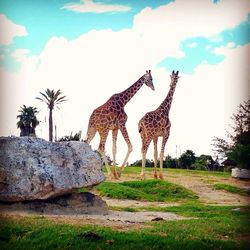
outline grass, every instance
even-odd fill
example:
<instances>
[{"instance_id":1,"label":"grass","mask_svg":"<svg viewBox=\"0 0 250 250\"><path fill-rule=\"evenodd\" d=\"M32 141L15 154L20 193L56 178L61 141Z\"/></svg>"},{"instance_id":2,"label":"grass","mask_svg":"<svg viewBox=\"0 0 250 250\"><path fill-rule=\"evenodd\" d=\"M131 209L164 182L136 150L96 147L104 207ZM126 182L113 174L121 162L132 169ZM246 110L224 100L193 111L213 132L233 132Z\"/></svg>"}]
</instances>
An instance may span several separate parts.
<instances>
[{"instance_id":1,"label":"grass","mask_svg":"<svg viewBox=\"0 0 250 250\"><path fill-rule=\"evenodd\" d=\"M234 211L232 207L207 206L196 204L178 206L165 208L164 211L169 211L177 213L181 215L195 217L194 219L175 221L167 221L153 222L147 223L151 226L141 230L137 230L126 232L117 232L108 227L85 225L80 225L58 224L41 216L33 216L10 218L0 217L0 241L1 249L87 249L147 249L222 249L248 249L248 245L247 240L241 240L250 235L248 226L249 224L250 207L241 207L240 210ZM90 231L96 233L100 239L87 239L83 237L84 233Z\"/></svg>"},{"instance_id":2,"label":"grass","mask_svg":"<svg viewBox=\"0 0 250 250\"><path fill-rule=\"evenodd\" d=\"M183 187L166 181L158 180L145 180L143 181L128 181L119 183L105 182L97 186L96 189L100 195L112 198L121 199L126 199L146 201L156 201L160 202L169 201L192 200L199 199L194 193Z\"/></svg>"},{"instance_id":3,"label":"grass","mask_svg":"<svg viewBox=\"0 0 250 250\"><path fill-rule=\"evenodd\" d=\"M169 173L170 174L178 174L191 175L210 176L227 177L231 177L231 173L230 172L212 171L198 170L180 169L169 168L165 168L163 169L166 175ZM138 177L141 169L141 167L135 166L134 166L128 166L130 167L126 167L124 171L124 174L138 174ZM147 173L148 172L152 172L153 174L154 169L155 168L146 168Z\"/></svg>"},{"instance_id":4,"label":"grass","mask_svg":"<svg viewBox=\"0 0 250 250\"><path fill-rule=\"evenodd\" d=\"M234 186L229 184L218 183L214 185L215 189L220 190L224 190L231 193L234 193L245 196L250 196L250 192L249 190L245 190L245 189Z\"/></svg>"},{"instance_id":5,"label":"grass","mask_svg":"<svg viewBox=\"0 0 250 250\"><path fill-rule=\"evenodd\" d=\"M86 225L82 225L80 218L75 224L63 222L58 223L55 219L51 220L43 216L8 217L0 216L0 242L1 250L14 249L58 249L72 250L83 249L87 250L98 249L106 250L125 249L143 249L147 250L154 249L173 249L177 250L194 249L204 250L225 249L240 250L249 249L250 229L249 231L250 217L250 207L218 206L203 205L197 200L197 196L193 193L185 188L166 181L156 180L147 180L143 181L128 181L120 183L104 182L94 188L102 195L120 199L129 199L151 201L181 201L181 205L168 207L152 206L145 207L114 208L118 210L124 210L129 212L142 211L153 211L172 212L187 217L187 220L149 222L145 228L140 230L136 229L128 231L116 231L109 227ZM207 179L214 176L225 178L229 178L230 174L222 172L215 172L175 169L166 169L164 174L174 176L180 174L186 175L203 176ZM124 175L128 174L139 175L140 168L136 167L129 167L125 169ZM82 236L87 232L95 232L100 237L97 239L88 239ZM147 169L149 173L154 169ZM86 188L79 191L82 192L86 191Z\"/></svg>"}]
</instances>

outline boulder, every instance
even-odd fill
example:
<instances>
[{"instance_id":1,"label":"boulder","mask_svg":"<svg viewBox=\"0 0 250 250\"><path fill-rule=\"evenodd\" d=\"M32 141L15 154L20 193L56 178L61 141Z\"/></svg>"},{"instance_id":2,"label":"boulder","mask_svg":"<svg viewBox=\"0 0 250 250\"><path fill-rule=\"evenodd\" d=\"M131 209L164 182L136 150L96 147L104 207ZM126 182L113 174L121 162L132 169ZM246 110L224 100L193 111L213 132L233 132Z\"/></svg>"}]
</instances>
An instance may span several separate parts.
<instances>
[{"instance_id":1,"label":"boulder","mask_svg":"<svg viewBox=\"0 0 250 250\"><path fill-rule=\"evenodd\" d=\"M60 196L64 194L71 193L76 189L96 185L102 182L105 178L102 171L102 161L99 155L90 148L90 146L83 142L72 141L68 142L58 142L52 143L40 138L28 137L0 137L0 201L18 201L44 199Z\"/></svg>"},{"instance_id":2,"label":"boulder","mask_svg":"<svg viewBox=\"0 0 250 250\"><path fill-rule=\"evenodd\" d=\"M246 179L250 179L250 171L249 169L245 169L233 168L232 171L231 176L234 178Z\"/></svg>"},{"instance_id":3,"label":"boulder","mask_svg":"<svg viewBox=\"0 0 250 250\"><path fill-rule=\"evenodd\" d=\"M28 201L5 203L7 202L0 202L0 209L1 213L23 213L42 214L65 215L76 215L93 214L104 215L108 214L108 207L105 201L103 201L100 197L88 192L78 193L67 194L57 197L45 200L40 200Z\"/></svg>"}]
</instances>

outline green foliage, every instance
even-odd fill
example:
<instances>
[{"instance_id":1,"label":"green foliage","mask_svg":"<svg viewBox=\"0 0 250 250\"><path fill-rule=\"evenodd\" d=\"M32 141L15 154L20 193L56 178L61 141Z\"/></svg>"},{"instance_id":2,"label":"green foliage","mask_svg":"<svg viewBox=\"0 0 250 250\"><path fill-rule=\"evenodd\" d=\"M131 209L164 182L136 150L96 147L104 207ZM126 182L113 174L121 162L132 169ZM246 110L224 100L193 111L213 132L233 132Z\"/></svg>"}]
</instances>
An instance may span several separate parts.
<instances>
[{"instance_id":1,"label":"green foliage","mask_svg":"<svg viewBox=\"0 0 250 250\"><path fill-rule=\"evenodd\" d=\"M20 120L17 123L17 127L20 128L21 131L20 136L35 136L35 129L39 124L39 122L36 116L38 112L37 108L35 107L26 107L26 104L19 108L21 108L22 109L17 112L21 113L16 117Z\"/></svg>"},{"instance_id":2,"label":"green foliage","mask_svg":"<svg viewBox=\"0 0 250 250\"><path fill-rule=\"evenodd\" d=\"M105 196L113 198L122 199L127 199L149 201L173 201L189 199L193 200L198 198L194 193L181 186L165 181L159 180L145 180L143 181L130 181L119 183L104 182L96 187L96 189L100 194L101 196Z\"/></svg>"},{"instance_id":3,"label":"green foliage","mask_svg":"<svg viewBox=\"0 0 250 250\"><path fill-rule=\"evenodd\" d=\"M56 91L54 91L54 89L51 90L47 88L45 92L46 93L40 92L40 95L43 97L37 97L35 98L43 102L47 105L48 108L53 110L56 105L60 104L65 101L66 101L66 96L61 96L62 93L60 89Z\"/></svg>"},{"instance_id":4,"label":"green foliage","mask_svg":"<svg viewBox=\"0 0 250 250\"><path fill-rule=\"evenodd\" d=\"M145 166L146 168L150 168L154 167L154 161L149 159L146 159L145 162ZM141 167L142 165L142 160L138 160L129 165L132 166L137 166Z\"/></svg>"},{"instance_id":5,"label":"green foliage","mask_svg":"<svg viewBox=\"0 0 250 250\"><path fill-rule=\"evenodd\" d=\"M229 142L223 139L218 138L214 138L214 142L213 146L214 146L217 153L223 157L227 157L229 161L230 160L236 163L238 167L243 168L250 168L250 112L250 99L239 106L237 112L231 117L233 121L233 125L231 127L233 131L232 133L228 133L228 137L230 138L231 142Z\"/></svg>"},{"instance_id":6,"label":"green foliage","mask_svg":"<svg viewBox=\"0 0 250 250\"><path fill-rule=\"evenodd\" d=\"M58 139L57 141L79 141L81 140L81 131L79 131L79 132L73 135L71 134L74 132L70 132L72 133L68 136L64 136Z\"/></svg>"},{"instance_id":7,"label":"green foliage","mask_svg":"<svg viewBox=\"0 0 250 250\"><path fill-rule=\"evenodd\" d=\"M231 193L234 193L246 196L249 196L250 195L250 191L248 189L248 191L242 188L237 187L232 185L220 183L218 183L214 185L215 187L215 189L219 190L223 190L227 191Z\"/></svg>"},{"instance_id":8,"label":"green foliage","mask_svg":"<svg viewBox=\"0 0 250 250\"><path fill-rule=\"evenodd\" d=\"M237 112L234 114L233 115L231 118L233 121L233 125L231 126L233 130L233 134L229 134L229 136L235 144L243 144L245 145L250 144L250 134L249 136L250 128L250 99L247 101L246 101L239 105Z\"/></svg>"},{"instance_id":9,"label":"green foliage","mask_svg":"<svg viewBox=\"0 0 250 250\"><path fill-rule=\"evenodd\" d=\"M47 106L49 110L49 141L53 141L53 111L55 106L57 106L63 102L66 101L66 96L61 96L62 93L60 89L56 91L47 88L45 92L45 93L40 92L40 95L43 97L37 97L35 98L45 103Z\"/></svg>"},{"instance_id":10,"label":"green foliage","mask_svg":"<svg viewBox=\"0 0 250 250\"><path fill-rule=\"evenodd\" d=\"M176 159L173 159L169 154L165 159L163 165L163 167L170 168L175 168L177 167L177 163Z\"/></svg>"},{"instance_id":11,"label":"green foliage","mask_svg":"<svg viewBox=\"0 0 250 250\"><path fill-rule=\"evenodd\" d=\"M228 159L233 161L237 163L237 166L241 168L250 169L250 144L248 145L237 144L231 148L227 154Z\"/></svg>"},{"instance_id":12,"label":"green foliage","mask_svg":"<svg viewBox=\"0 0 250 250\"><path fill-rule=\"evenodd\" d=\"M179 163L182 168L187 168L188 170L195 161L196 157L195 158L195 153L191 150L187 150L180 156L179 161Z\"/></svg>"},{"instance_id":13,"label":"green foliage","mask_svg":"<svg viewBox=\"0 0 250 250\"><path fill-rule=\"evenodd\" d=\"M207 171L208 169L208 167L202 162L197 161L193 164L192 164L191 168L196 170L200 170Z\"/></svg>"}]
</instances>

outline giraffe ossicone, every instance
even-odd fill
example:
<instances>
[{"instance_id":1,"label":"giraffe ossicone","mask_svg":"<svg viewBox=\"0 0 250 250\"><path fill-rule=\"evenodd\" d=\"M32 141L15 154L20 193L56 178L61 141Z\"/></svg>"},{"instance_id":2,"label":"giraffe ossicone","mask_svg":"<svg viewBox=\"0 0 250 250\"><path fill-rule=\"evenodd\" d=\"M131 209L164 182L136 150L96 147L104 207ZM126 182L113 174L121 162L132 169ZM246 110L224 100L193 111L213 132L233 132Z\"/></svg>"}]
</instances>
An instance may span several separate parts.
<instances>
[{"instance_id":1,"label":"giraffe ossicone","mask_svg":"<svg viewBox=\"0 0 250 250\"><path fill-rule=\"evenodd\" d=\"M132 147L126 127L127 115L124 110L124 107L144 84L154 90L153 80L151 74L151 70L147 70L145 74L142 76L133 84L128 88L122 92L112 95L108 101L93 111L90 117L88 127L87 134L85 142L89 144L92 140L97 132L99 133L100 137L100 143L98 149L102 156L108 172L108 176L111 176L111 170L114 178L118 179L119 178L127 163L130 154L132 150ZM124 160L120 168L120 171L116 172L116 157L117 145L116 147L118 130L120 130L128 146L128 150ZM108 134L111 129L112 131L112 141L113 165L110 171L110 167L107 161L105 153L105 146Z\"/></svg>"},{"instance_id":2,"label":"giraffe ossicone","mask_svg":"<svg viewBox=\"0 0 250 250\"><path fill-rule=\"evenodd\" d=\"M179 77L179 71L176 72L173 70L170 76L171 80L169 92L168 92L167 96L161 104L156 110L146 113L139 122L139 132L141 136L142 144L142 162L141 179L145 179L145 168L146 156L148 148L152 140L154 144L154 178L158 178L157 171L157 167L158 155L157 146L158 138L162 136L162 142L160 154L160 169L159 178L163 180L163 161L165 146L169 136L171 124L169 118L169 112L172 104L173 96Z\"/></svg>"}]
</instances>

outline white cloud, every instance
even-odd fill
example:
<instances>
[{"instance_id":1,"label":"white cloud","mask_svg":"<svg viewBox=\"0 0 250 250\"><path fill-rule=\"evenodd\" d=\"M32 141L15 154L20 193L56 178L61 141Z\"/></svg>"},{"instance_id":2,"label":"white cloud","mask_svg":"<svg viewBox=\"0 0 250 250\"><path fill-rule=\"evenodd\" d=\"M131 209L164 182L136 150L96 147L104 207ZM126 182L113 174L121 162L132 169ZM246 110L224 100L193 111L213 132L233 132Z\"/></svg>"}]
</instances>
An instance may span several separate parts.
<instances>
[{"instance_id":1,"label":"white cloud","mask_svg":"<svg viewBox=\"0 0 250 250\"><path fill-rule=\"evenodd\" d=\"M222 31L222 30L234 27L247 18L250 8L250 2L247 0L241 0L237 1L233 0L222 0L217 4L215 4L211 1L183 0L177 0L167 5L164 5L154 9L147 7L134 17L134 28L141 32L154 36L155 33L162 32L169 33L168 37L171 41L173 37L181 39L196 36L201 36L210 37Z\"/></svg>"},{"instance_id":2,"label":"white cloud","mask_svg":"<svg viewBox=\"0 0 250 250\"><path fill-rule=\"evenodd\" d=\"M125 12L130 10L131 9L129 6L125 5L112 4L108 4L101 2L95 2L92 0L81 0L80 3L69 3L64 5L63 8L64 9L65 9L77 12L86 13L97 13L116 12Z\"/></svg>"},{"instance_id":3,"label":"white cloud","mask_svg":"<svg viewBox=\"0 0 250 250\"><path fill-rule=\"evenodd\" d=\"M195 42L187 44L187 47L192 48L196 48L198 44Z\"/></svg>"},{"instance_id":4,"label":"white cloud","mask_svg":"<svg viewBox=\"0 0 250 250\"><path fill-rule=\"evenodd\" d=\"M14 23L5 16L6 15L0 14L0 28L1 32L0 41L0 45L8 45L12 43L13 39L17 36L27 36L27 31L25 27L21 25L18 25Z\"/></svg>"},{"instance_id":5,"label":"white cloud","mask_svg":"<svg viewBox=\"0 0 250 250\"><path fill-rule=\"evenodd\" d=\"M21 62L25 59L26 59L29 52L29 50L25 49L18 49L14 51L11 55L17 62Z\"/></svg>"},{"instance_id":6,"label":"white cloud","mask_svg":"<svg viewBox=\"0 0 250 250\"><path fill-rule=\"evenodd\" d=\"M214 48L212 52L216 55L225 55L225 52L226 54L228 50L232 49L236 46L235 43L231 42L230 42L225 46L216 47L215 50Z\"/></svg>"},{"instance_id":7,"label":"white cloud","mask_svg":"<svg viewBox=\"0 0 250 250\"><path fill-rule=\"evenodd\" d=\"M39 58L23 58L22 67L20 73L0 72L3 77L0 82L8 82L8 88L4 89L3 112L5 119L1 119L4 123L5 132L1 130L1 134L18 133L15 127L17 111L22 104L37 106L41 111L39 118L42 122L47 114L47 108L34 99L40 91L44 91L47 87L56 89L60 88L67 97L69 101L62 104L60 110L55 110L55 121L57 125L58 137L81 130L84 138L86 133L89 116L94 109L104 103L112 94L122 91L138 79L145 72L146 66L139 67L135 65L143 64L143 58L133 58L130 66L129 61L130 55L127 51L119 54L106 52L106 54L101 53L101 48L95 45L91 51L90 46L94 34L99 38L98 33L89 34L70 42L63 38L54 38L47 45ZM213 136L223 137L230 116L235 110L238 104L247 98L247 89L249 66L249 61L246 56L249 51L250 45L228 50L225 61L215 65L202 64L197 68L194 75L185 75L180 71L181 76L176 91L170 115L172 125L170 137L166 147L166 153L175 156L176 144L182 151L192 148L197 154L206 153L211 153L211 140ZM141 157L140 153L141 141L137 126L139 119L147 112L156 109L168 93L170 80L169 73L162 68L151 68L155 84L156 90L152 91L144 85L128 104L125 109L128 115L127 127L134 149L130 158L130 162ZM126 145L120 133L118 139L118 149L117 156L118 162L122 162L126 149ZM38 128L38 135L47 138L48 124L42 123ZM111 135L107 142L107 153L111 154ZM99 138L97 135L92 144L93 148L98 148ZM148 153L148 158L153 158L153 146L151 146ZM107 37L107 33L112 31L105 31L102 36ZM12 104L6 106L7 102ZM125 54L129 54L125 59Z\"/></svg>"}]
</instances>

